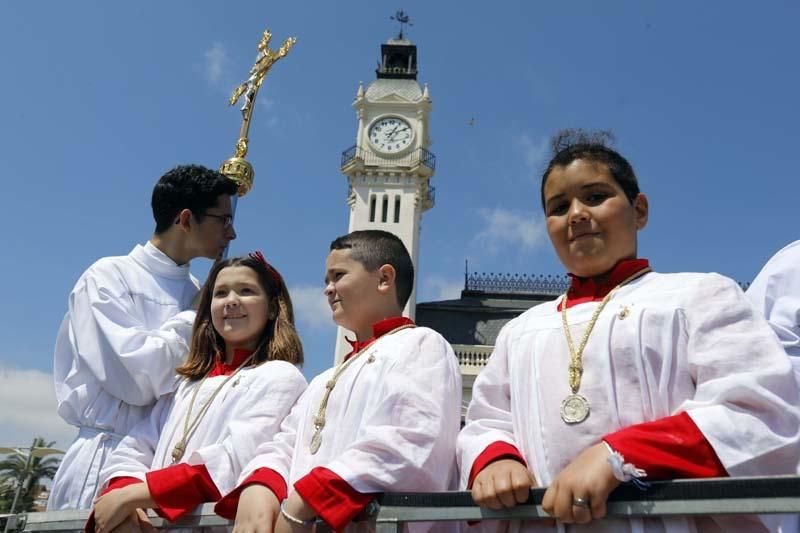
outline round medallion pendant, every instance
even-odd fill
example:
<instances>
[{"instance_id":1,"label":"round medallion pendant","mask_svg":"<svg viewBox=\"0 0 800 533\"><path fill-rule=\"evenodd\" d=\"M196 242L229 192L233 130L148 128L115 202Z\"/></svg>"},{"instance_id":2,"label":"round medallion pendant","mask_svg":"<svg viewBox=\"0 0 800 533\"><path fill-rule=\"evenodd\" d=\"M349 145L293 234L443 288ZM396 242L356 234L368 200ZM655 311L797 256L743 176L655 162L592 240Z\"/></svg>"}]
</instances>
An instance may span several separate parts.
<instances>
[{"instance_id":1,"label":"round medallion pendant","mask_svg":"<svg viewBox=\"0 0 800 533\"><path fill-rule=\"evenodd\" d=\"M560 414L563 421L568 424L576 424L585 420L589 415L590 409L589 404L585 397L578 394L571 394L564 399L561 404Z\"/></svg>"}]
</instances>

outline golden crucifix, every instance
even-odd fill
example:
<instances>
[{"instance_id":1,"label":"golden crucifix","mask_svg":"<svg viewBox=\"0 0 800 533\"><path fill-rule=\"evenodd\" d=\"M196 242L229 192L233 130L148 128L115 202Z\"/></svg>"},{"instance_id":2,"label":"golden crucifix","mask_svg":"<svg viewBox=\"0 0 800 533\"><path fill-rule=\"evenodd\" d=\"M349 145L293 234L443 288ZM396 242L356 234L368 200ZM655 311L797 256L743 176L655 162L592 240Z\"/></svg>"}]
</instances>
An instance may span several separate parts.
<instances>
[{"instance_id":1,"label":"golden crucifix","mask_svg":"<svg viewBox=\"0 0 800 533\"><path fill-rule=\"evenodd\" d=\"M219 171L237 182L239 196L246 194L252 186L254 175L254 171L252 165L244 159L248 151L248 133L257 93L269 71L276 62L287 55L289 51L296 41L295 37L289 37L277 51L270 50L269 45L273 35L266 29L258 45L258 55L255 63L249 72L249 77L235 89L229 101L229 105L235 105L244 94L244 103L241 109L243 120L234 156L224 162Z\"/></svg>"}]
</instances>

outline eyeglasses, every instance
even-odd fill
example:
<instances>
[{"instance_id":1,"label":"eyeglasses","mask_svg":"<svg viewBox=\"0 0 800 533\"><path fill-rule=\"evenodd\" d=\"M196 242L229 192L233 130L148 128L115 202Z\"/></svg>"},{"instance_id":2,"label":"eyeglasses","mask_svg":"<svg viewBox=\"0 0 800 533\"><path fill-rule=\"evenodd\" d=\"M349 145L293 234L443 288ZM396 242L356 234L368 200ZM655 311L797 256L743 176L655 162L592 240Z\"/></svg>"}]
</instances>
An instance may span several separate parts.
<instances>
[{"instance_id":1,"label":"eyeglasses","mask_svg":"<svg viewBox=\"0 0 800 533\"><path fill-rule=\"evenodd\" d=\"M223 227L224 229L228 229L232 227L233 223L233 215L218 215L209 213L205 213L205 217L206 216L218 219L222 221Z\"/></svg>"}]
</instances>

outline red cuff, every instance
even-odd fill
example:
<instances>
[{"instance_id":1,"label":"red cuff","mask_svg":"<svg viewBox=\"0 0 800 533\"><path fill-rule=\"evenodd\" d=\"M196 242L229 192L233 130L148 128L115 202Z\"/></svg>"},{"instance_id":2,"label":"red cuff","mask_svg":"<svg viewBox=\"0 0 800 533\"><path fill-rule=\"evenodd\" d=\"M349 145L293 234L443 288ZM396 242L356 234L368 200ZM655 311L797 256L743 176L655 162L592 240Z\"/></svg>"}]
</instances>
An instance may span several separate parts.
<instances>
[{"instance_id":1,"label":"red cuff","mask_svg":"<svg viewBox=\"0 0 800 533\"><path fill-rule=\"evenodd\" d=\"M294 484L294 488L304 501L314 509L318 517L324 521L336 532L342 531L360 512L364 510L373 498L373 494L358 492L344 480L332 471L323 467L316 467Z\"/></svg>"},{"instance_id":2,"label":"red cuff","mask_svg":"<svg viewBox=\"0 0 800 533\"><path fill-rule=\"evenodd\" d=\"M115 477L110 480L108 485L97 497L101 496L113 490L117 490L129 485L143 482L142 480L134 477L126 476L121 476L119 477ZM84 527L84 531L87 533L94 533L96 527L95 522L94 512L93 509Z\"/></svg>"},{"instance_id":3,"label":"red cuff","mask_svg":"<svg viewBox=\"0 0 800 533\"><path fill-rule=\"evenodd\" d=\"M497 441L487 446L475 460L471 469L469 477L468 489L471 489L473 483L476 476L491 463L501 459L512 459L518 461L527 467L526 462L522 455L514 445L501 441Z\"/></svg>"},{"instance_id":4,"label":"red cuff","mask_svg":"<svg viewBox=\"0 0 800 533\"><path fill-rule=\"evenodd\" d=\"M231 519L235 518L241 493L248 485L255 484L264 485L274 493L279 501L283 501L287 496L287 484L283 477L274 470L267 468L260 468L255 471L230 493L220 500L215 507L215 513L225 518Z\"/></svg>"},{"instance_id":5,"label":"red cuff","mask_svg":"<svg viewBox=\"0 0 800 533\"><path fill-rule=\"evenodd\" d=\"M158 506L154 511L160 516L170 521L175 521L202 503L220 500L221 496L205 465L189 465L184 462L161 469L148 472L146 477L151 496Z\"/></svg>"},{"instance_id":6,"label":"red cuff","mask_svg":"<svg viewBox=\"0 0 800 533\"><path fill-rule=\"evenodd\" d=\"M710 444L688 414L686 412L645 423L633 425L606 436L602 439L616 451L623 455L626 462L646 471L648 480L714 477L728 477L727 472Z\"/></svg>"}]
</instances>

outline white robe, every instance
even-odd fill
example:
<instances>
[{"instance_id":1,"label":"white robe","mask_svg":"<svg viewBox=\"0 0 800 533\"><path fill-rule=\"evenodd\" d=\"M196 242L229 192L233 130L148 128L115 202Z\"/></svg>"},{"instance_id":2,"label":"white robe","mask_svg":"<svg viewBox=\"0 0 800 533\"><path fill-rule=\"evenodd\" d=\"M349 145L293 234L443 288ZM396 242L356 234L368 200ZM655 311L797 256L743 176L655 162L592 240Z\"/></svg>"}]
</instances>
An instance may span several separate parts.
<instances>
[{"instance_id":1,"label":"white robe","mask_svg":"<svg viewBox=\"0 0 800 533\"><path fill-rule=\"evenodd\" d=\"M81 276L69 297L68 310L59 330L54 353L54 377L59 416L79 429L78 436L66 453L54 480L48 503L48 510L91 508L97 490L98 477L107 456L136 423L148 416L150 407L161 396L173 391L176 383L174 369L183 362L188 350L195 313L187 310L200 285L190 274L188 264L179 266L149 242L144 246L138 245L126 256L104 258L97 261Z\"/></svg>"},{"instance_id":2,"label":"white robe","mask_svg":"<svg viewBox=\"0 0 800 533\"><path fill-rule=\"evenodd\" d=\"M309 446L314 430L313 422L333 369L324 372L313 380L281 427L281 431L272 442L266 442L257 449L258 454L243 470L240 483L258 468L265 467L275 470L288 482L290 493L294 483L319 465L331 470L357 491L364 493L392 491L442 491L455 488L457 481L455 465L455 444L460 425L461 377L458 361L449 344L435 331L421 326L380 337L341 374L329 399L321 447L315 455L310 454ZM366 529L366 524L349 524L347 531ZM431 527L417 524L413 531L427 530Z\"/></svg>"},{"instance_id":3,"label":"white robe","mask_svg":"<svg viewBox=\"0 0 800 533\"><path fill-rule=\"evenodd\" d=\"M794 366L796 376L800 383L800 241L795 241L776 253L765 265L745 293L748 299L757 310L765 316L781 341Z\"/></svg>"},{"instance_id":4,"label":"white robe","mask_svg":"<svg viewBox=\"0 0 800 533\"><path fill-rule=\"evenodd\" d=\"M227 383L217 395L190 438L181 462L191 465L205 465L214 483L222 495L234 489L244 465L254 457L256 448L261 443L271 441L281 424L307 385L306 380L295 366L285 361L270 361L257 366L243 369ZM139 423L122 441L108 459L100 476L103 489L113 477L129 476L144 480L148 471L164 468L172 464L171 452L182 437L186 416L192 397L200 382L183 379L175 393L161 398L154 407L149 418ZM192 408L192 420L214 392L225 380L226 375L207 378L198 392Z\"/></svg>"},{"instance_id":5,"label":"white robe","mask_svg":"<svg viewBox=\"0 0 800 533\"><path fill-rule=\"evenodd\" d=\"M649 274L621 288L602 312L585 348L580 393L588 399L592 413L586 421L570 427L560 419L560 403L569 393L567 370L570 358L556 301L537 306L507 324L500 333L488 364L475 381L466 424L459 437L458 450L462 484L465 488L472 464L488 445L499 440L517 446L540 485L545 486L584 449L599 442L601 436L628 426L686 412L702 432L731 476L789 474L800 456L798 393L788 360L766 322L751 309L735 282L715 274ZM694 518L607 519L580 526L545 528L532 521L520 528L525 531L683 531L746 530L744 518L720 519L716 525L709 517ZM573 339L580 339L598 302L581 304L567 310ZM519 530L521 524L510 524L511 531Z\"/></svg>"}]
</instances>

